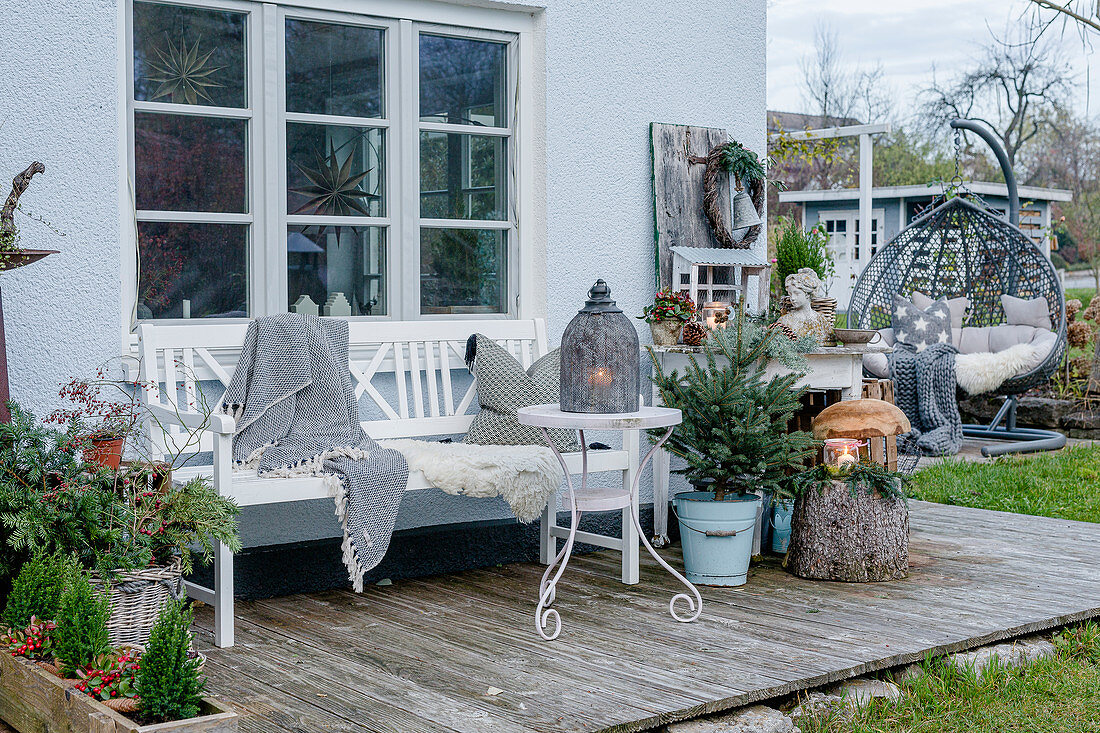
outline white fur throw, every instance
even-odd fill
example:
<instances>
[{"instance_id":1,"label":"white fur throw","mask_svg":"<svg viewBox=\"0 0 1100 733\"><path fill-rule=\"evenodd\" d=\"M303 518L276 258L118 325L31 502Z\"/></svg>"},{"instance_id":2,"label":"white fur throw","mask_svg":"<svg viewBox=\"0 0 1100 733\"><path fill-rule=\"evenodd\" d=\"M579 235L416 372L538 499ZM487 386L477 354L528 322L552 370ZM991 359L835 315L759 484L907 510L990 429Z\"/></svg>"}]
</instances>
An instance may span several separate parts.
<instances>
[{"instance_id":1,"label":"white fur throw","mask_svg":"<svg viewBox=\"0 0 1100 733\"><path fill-rule=\"evenodd\" d=\"M985 352L966 354L958 354L956 358L956 377L958 385L970 395L981 394L995 390L1005 381L1018 373L1030 364L1036 363L1036 348L1028 343L1021 343L995 353Z\"/></svg>"},{"instance_id":2,"label":"white fur throw","mask_svg":"<svg viewBox=\"0 0 1100 733\"><path fill-rule=\"evenodd\" d=\"M507 501L516 517L522 522L529 522L539 517L543 509L555 495L565 477L560 465L549 447L530 445L484 445L460 443L446 443L409 439L379 441L383 447L396 449L406 457L410 472L421 471L429 483L448 493L483 498L501 496Z\"/></svg>"}]
</instances>

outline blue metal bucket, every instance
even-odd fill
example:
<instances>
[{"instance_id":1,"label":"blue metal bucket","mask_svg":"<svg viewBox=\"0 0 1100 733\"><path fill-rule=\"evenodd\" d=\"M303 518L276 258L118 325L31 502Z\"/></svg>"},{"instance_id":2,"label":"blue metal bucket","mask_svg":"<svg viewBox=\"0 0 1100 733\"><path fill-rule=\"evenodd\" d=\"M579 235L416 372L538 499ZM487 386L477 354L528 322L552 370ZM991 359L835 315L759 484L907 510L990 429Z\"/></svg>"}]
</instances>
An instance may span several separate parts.
<instances>
[{"instance_id":1,"label":"blue metal bucket","mask_svg":"<svg viewBox=\"0 0 1100 733\"><path fill-rule=\"evenodd\" d=\"M791 519L793 512L793 502L780 500L775 502L773 508L771 548L774 553L785 554L788 550L791 534Z\"/></svg>"},{"instance_id":2,"label":"blue metal bucket","mask_svg":"<svg viewBox=\"0 0 1100 733\"><path fill-rule=\"evenodd\" d=\"M746 583L756 519L761 503L761 497L750 494L729 494L722 502L715 501L713 492L689 492L676 495L673 503L679 523L687 579L693 583L718 586L738 586Z\"/></svg>"}]
</instances>

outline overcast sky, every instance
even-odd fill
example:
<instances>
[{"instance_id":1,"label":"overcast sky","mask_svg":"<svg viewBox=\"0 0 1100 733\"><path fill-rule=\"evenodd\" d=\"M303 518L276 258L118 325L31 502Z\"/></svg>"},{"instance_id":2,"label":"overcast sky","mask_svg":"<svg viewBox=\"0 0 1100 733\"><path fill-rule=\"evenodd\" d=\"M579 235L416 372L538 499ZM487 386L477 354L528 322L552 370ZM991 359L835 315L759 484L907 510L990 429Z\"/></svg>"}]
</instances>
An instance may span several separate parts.
<instances>
[{"instance_id":1,"label":"overcast sky","mask_svg":"<svg viewBox=\"0 0 1100 733\"><path fill-rule=\"evenodd\" d=\"M1017 21L1030 3L1025 0L768 0L768 108L786 111L803 111L799 81L801 77L800 60L812 51L815 26L822 19L836 31L846 63L854 67L882 62L887 82L893 87L901 113L912 106L916 91L928 83L934 63L937 77L946 78L978 56L980 44L990 38L988 27L1001 34L1009 21ZM1096 38L1092 54L1086 53L1076 29L1069 28L1061 42L1076 75L1074 107L1095 117L1100 111L1100 33Z\"/></svg>"}]
</instances>

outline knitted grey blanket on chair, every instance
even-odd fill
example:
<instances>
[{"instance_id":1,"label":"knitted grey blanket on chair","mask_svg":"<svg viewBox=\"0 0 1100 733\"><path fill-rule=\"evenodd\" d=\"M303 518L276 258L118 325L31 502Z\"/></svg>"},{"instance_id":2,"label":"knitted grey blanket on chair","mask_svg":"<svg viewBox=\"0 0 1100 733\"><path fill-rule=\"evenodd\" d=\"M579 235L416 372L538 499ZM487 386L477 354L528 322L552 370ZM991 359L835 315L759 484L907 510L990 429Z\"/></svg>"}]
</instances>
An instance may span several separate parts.
<instances>
[{"instance_id":1,"label":"knitted grey blanket on chair","mask_svg":"<svg viewBox=\"0 0 1100 733\"><path fill-rule=\"evenodd\" d=\"M238 420L232 446L235 466L256 469L259 476L284 477L299 475L322 475L336 497L336 512L344 529L343 558L356 592L362 590L363 574L378 564L387 550L408 477L408 467L400 451L382 448L364 433L348 367L349 331L347 322L293 314L282 314L253 320L248 329L241 356L222 401L222 411Z\"/></svg>"},{"instance_id":2,"label":"knitted grey blanket on chair","mask_svg":"<svg viewBox=\"0 0 1100 733\"><path fill-rule=\"evenodd\" d=\"M910 421L913 431L907 435L911 443L926 455L955 455L961 450L963 439L962 422L956 398L956 384L955 361L958 349L949 344L932 344L919 353L898 344L889 357L890 375L894 383L895 401Z\"/></svg>"}]
</instances>

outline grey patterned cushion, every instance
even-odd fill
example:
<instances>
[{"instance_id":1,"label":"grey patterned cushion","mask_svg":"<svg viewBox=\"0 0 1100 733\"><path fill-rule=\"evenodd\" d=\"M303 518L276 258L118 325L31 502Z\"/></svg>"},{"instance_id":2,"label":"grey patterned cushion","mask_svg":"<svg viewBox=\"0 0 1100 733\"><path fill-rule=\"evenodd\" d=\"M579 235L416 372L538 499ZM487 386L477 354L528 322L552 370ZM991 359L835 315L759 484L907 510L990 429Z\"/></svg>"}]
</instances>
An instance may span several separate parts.
<instances>
[{"instance_id":1,"label":"grey patterned cushion","mask_svg":"<svg viewBox=\"0 0 1100 733\"><path fill-rule=\"evenodd\" d=\"M893 302L892 327L897 342L910 347L919 352L936 343L952 344L951 331L951 311L947 300L943 297L934 302L929 308L922 310L903 297L895 295Z\"/></svg>"},{"instance_id":2,"label":"grey patterned cushion","mask_svg":"<svg viewBox=\"0 0 1100 733\"><path fill-rule=\"evenodd\" d=\"M951 313L952 329L961 329L968 309L970 305L969 299L965 297L948 298L947 302ZM912 303L919 309L926 310L935 302L932 298L919 291L914 291L911 295Z\"/></svg>"},{"instance_id":3,"label":"grey patterned cushion","mask_svg":"<svg viewBox=\"0 0 1100 733\"><path fill-rule=\"evenodd\" d=\"M463 442L486 445L546 445L541 429L520 425L516 413L520 407L542 404L557 403L559 399L560 365L559 353L556 349L539 359L526 371L514 356L491 339L481 334L476 334L473 370L477 383L477 394L480 410L473 420ZM555 446L561 452L579 451L580 447L574 431L557 429L548 431Z\"/></svg>"}]
</instances>

